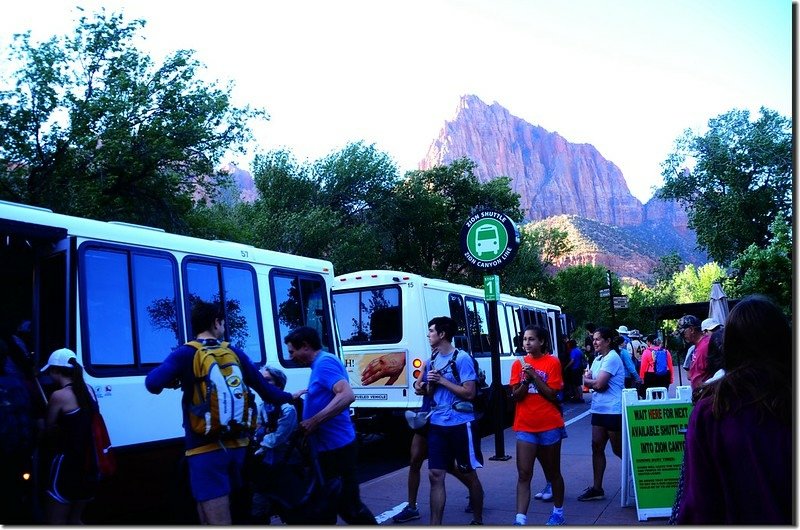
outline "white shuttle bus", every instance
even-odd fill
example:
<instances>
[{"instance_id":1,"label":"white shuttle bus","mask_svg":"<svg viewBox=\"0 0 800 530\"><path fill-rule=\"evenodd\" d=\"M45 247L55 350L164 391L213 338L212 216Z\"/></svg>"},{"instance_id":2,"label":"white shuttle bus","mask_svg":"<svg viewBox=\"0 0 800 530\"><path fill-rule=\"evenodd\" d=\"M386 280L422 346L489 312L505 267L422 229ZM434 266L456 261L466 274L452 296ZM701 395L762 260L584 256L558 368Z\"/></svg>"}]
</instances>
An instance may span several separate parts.
<instances>
[{"instance_id":1,"label":"white shuttle bus","mask_svg":"<svg viewBox=\"0 0 800 530\"><path fill-rule=\"evenodd\" d=\"M191 302L196 299L221 303L226 313L226 339L243 349L254 362L272 364L287 372L289 393L306 387L310 371L292 362L282 338L292 329L305 324L318 329L325 349L339 355L329 295L333 284L333 268L331 262L270 251L230 242L206 240L167 233L162 230L123 223L105 222L57 214L50 210L0 201L0 272L4 285L0 316L3 322L32 321L32 343L37 369L45 364L51 351L65 346L74 350L85 371L85 381L95 389L119 463L119 470L89 508L113 514L112 522L136 523L153 504L147 500L164 503L154 510L168 510L178 479L175 467L183 451L181 391L167 389L159 395L149 394L143 383L146 374L189 338Z\"/></svg>"},{"instance_id":2,"label":"white shuttle bus","mask_svg":"<svg viewBox=\"0 0 800 530\"><path fill-rule=\"evenodd\" d=\"M354 405L356 420L364 427L373 420L381 428L387 428L385 420L393 422L402 417L404 410L420 407L422 397L415 395L412 384L431 353L427 337L428 321L437 316L450 316L458 324L458 333L454 339L454 345L473 354L486 375L487 383L491 385L492 377L488 323L488 307L483 290L398 271L368 270L337 276L334 285L332 299L344 360L356 398ZM508 387L511 365L521 350L516 342L527 325L534 324L546 327L551 333L554 347L558 348L567 332L560 308L555 305L501 294L498 304L498 319L500 330L500 361L502 384ZM559 355L557 348L551 354Z\"/></svg>"}]
</instances>

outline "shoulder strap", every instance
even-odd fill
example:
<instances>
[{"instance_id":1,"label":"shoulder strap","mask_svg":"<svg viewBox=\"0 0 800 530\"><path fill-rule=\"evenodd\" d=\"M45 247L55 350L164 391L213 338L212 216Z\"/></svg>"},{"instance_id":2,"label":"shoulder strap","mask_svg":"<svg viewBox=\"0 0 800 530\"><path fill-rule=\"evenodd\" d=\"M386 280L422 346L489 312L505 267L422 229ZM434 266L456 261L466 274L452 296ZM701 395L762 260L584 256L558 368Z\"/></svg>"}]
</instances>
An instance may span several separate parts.
<instances>
[{"instance_id":1,"label":"shoulder strap","mask_svg":"<svg viewBox=\"0 0 800 530\"><path fill-rule=\"evenodd\" d=\"M196 349L197 350L202 349L203 345L198 341L197 340L193 340L185 343L186 346L190 346Z\"/></svg>"},{"instance_id":2,"label":"shoulder strap","mask_svg":"<svg viewBox=\"0 0 800 530\"><path fill-rule=\"evenodd\" d=\"M460 376L456 362L457 357L459 350L456 348L453 353L450 363L452 367L451 369L455 380L458 385L461 385L461 381Z\"/></svg>"}]
</instances>

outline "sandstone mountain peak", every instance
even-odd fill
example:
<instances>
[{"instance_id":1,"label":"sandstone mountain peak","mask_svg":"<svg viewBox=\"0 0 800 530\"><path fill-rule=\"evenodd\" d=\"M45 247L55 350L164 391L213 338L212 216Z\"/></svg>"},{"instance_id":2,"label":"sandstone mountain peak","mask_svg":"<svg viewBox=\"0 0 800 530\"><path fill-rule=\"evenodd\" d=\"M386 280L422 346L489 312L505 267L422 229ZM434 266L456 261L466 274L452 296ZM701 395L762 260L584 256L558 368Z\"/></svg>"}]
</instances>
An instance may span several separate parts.
<instances>
[{"instance_id":1,"label":"sandstone mountain peak","mask_svg":"<svg viewBox=\"0 0 800 530\"><path fill-rule=\"evenodd\" d=\"M555 132L550 132L513 115L497 102L488 105L475 95L465 95L460 98L455 118L446 122L419 165L419 169L428 169L437 165L447 164L465 155L477 163L476 174L483 182L502 176L510 177L512 189L521 196L521 207L527 220L540 220L554 215L573 214L618 226L635 226L643 221L643 204L631 194L619 167L604 158L591 144L573 144Z\"/></svg>"},{"instance_id":2,"label":"sandstone mountain peak","mask_svg":"<svg viewBox=\"0 0 800 530\"><path fill-rule=\"evenodd\" d=\"M475 95L464 95L460 99L453 119L445 123L418 168L424 170L465 157L475 162L477 178L484 182L503 176L509 177L512 190L520 195L520 206L527 221L539 221L558 216L581 220L579 224L585 227L594 222L623 229L626 233L625 254L637 264L624 272L640 279L649 276L650 268L658 257L677 251L686 262L699 263L706 258L695 249L696 236L687 226L688 220L684 209L676 203L652 198L645 206L631 194L621 170L612 162L604 158L593 145L572 143L560 135L528 122L512 114L497 102L487 104ZM602 250L586 256L574 256L568 261L603 263L616 269L614 259L594 259L601 254L613 254ZM604 233L595 226L590 232Z\"/></svg>"}]
</instances>

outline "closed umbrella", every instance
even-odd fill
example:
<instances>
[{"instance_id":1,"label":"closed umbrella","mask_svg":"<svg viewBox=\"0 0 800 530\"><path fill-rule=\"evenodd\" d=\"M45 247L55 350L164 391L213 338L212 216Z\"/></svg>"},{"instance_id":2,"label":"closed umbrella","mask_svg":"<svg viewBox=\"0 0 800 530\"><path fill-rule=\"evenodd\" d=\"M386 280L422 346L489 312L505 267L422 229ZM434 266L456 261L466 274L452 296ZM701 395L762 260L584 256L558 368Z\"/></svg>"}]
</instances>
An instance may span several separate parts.
<instances>
[{"instance_id":1,"label":"closed umbrella","mask_svg":"<svg viewBox=\"0 0 800 530\"><path fill-rule=\"evenodd\" d=\"M719 283L715 282L712 286L710 297L709 318L714 318L721 324L725 324L729 311L728 300L726 295Z\"/></svg>"}]
</instances>

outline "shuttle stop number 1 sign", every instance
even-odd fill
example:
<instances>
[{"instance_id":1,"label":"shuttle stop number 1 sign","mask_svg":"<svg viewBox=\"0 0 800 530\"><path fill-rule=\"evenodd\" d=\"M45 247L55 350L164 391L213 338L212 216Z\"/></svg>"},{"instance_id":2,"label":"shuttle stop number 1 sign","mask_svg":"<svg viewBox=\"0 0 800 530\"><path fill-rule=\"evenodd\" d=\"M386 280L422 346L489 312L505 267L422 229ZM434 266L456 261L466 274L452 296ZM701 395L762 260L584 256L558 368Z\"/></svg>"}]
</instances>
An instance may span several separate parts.
<instances>
[{"instance_id":1,"label":"shuttle stop number 1 sign","mask_svg":"<svg viewBox=\"0 0 800 530\"><path fill-rule=\"evenodd\" d=\"M460 235L461 249L467 262L479 269L488 272L500 270L513 259L519 246L520 236L516 223L503 213L491 210L483 210L475 213L466 221L462 228Z\"/></svg>"}]
</instances>

